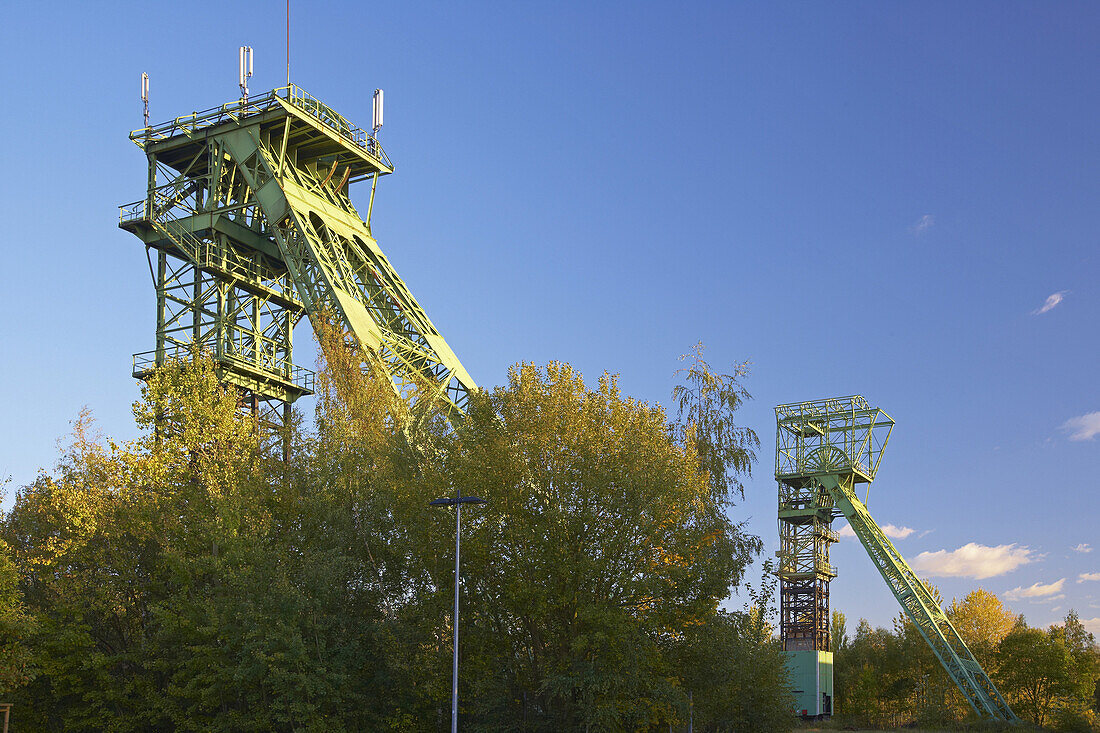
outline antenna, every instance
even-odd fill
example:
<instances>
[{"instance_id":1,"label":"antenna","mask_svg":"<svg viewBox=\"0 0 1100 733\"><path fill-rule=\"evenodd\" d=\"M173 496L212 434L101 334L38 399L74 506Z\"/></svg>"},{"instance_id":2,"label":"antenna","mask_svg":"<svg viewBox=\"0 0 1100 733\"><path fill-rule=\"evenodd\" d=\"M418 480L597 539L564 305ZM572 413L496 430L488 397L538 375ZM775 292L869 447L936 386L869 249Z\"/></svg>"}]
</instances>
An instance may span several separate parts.
<instances>
[{"instance_id":1,"label":"antenna","mask_svg":"<svg viewBox=\"0 0 1100 733\"><path fill-rule=\"evenodd\" d=\"M143 102L144 118L144 125L147 129L149 126L149 106L148 102L149 98L149 75L144 71L141 76L141 98Z\"/></svg>"},{"instance_id":2,"label":"antenna","mask_svg":"<svg viewBox=\"0 0 1100 733\"><path fill-rule=\"evenodd\" d=\"M248 79L252 76L253 70L252 48L249 46L241 46L239 50L239 84L242 95L242 99L247 106L248 99Z\"/></svg>"},{"instance_id":3,"label":"antenna","mask_svg":"<svg viewBox=\"0 0 1100 733\"><path fill-rule=\"evenodd\" d=\"M287 0L286 5L286 49L287 77L288 97L289 99L289 87L291 86L290 67L290 0Z\"/></svg>"},{"instance_id":4,"label":"antenna","mask_svg":"<svg viewBox=\"0 0 1100 733\"><path fill-rule=\"evenodd\" d=\"M375 89L373 96L373 132L376 136L383 124L383 110L384 94L382 89Z\"/></svg>"}]
</instances>

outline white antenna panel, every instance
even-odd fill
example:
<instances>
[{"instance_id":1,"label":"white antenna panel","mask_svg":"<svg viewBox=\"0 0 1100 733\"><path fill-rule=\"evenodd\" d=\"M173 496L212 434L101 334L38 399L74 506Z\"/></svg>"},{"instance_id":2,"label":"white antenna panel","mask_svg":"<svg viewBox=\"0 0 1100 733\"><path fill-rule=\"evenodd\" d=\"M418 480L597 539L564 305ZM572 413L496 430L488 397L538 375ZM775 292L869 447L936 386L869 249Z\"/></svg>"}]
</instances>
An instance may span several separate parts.
<instances>
[{"instance_id":1,"label":"white antenna panel","mask_svg":"<svg viewBox=\"0 0 1100 733\"><path fill-rule=\"evenodd\" d=\"M145 127L149 127L149 77L147 73L143 71L141 78L141 98L143 102L143 114Z\"/></svg>"},{"instance_id":2,"label":"white antenna panel","mask_svg":"<svg viewBox=\"0 0 1100 733\"><path fill-rule=\"evenodd\" d=\"M383 116L384 94L383 89L375 89L373 97L373 131L376 133L383 125Z\"/></svg>"},{"instance_id":3,"label":"white antenna panel","mask_svg":"<svg viewBox=\"0 0 1100 733\"><path fill-rule=\"evenodd\" d=\"M239 84L243 98L247 101L248 93L248 80L252 75L253 63L252 48L249 46L241 46L239 49Z\"/></svg>"}]
</instances>

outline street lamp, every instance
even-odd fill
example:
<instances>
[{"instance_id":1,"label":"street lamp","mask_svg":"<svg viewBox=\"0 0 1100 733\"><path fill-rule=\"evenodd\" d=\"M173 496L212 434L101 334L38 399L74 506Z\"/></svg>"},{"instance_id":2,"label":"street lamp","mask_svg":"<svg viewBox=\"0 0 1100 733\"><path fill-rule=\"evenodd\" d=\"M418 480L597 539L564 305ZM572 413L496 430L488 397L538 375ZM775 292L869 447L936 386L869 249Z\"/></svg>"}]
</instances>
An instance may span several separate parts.
<instances>
[{"instance_id":1,"label":"street lamp","mask_svg":"<svg viewBox=\"0 0 1100 733\"><path fill-rule=\"evenodd\" d=\"M456 548L455 571L454 605L453 622L454 626L453 635L452 706L452 733L457 733L458 671L458 643L459 595L461 512L463 504L485 504L487 500L472 496L461 496L456 493L456 497L440 499L429 502L429 506L456 506Z\"/></svg>"}]
</instances>

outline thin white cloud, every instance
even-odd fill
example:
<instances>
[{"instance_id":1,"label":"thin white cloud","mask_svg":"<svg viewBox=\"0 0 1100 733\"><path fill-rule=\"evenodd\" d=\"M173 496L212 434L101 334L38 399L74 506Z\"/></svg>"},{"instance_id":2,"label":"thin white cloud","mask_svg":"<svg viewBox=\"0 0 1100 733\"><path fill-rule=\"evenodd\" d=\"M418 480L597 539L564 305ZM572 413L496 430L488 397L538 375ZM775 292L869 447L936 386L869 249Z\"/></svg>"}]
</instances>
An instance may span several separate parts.
<instances>
[{"instance_id":1,"label":"thin white cloud","mask_svg":"<svg viewBox=\"0 0 1100 733\"><path fill-rule=\"evenodd\" d=\"M882 531L889 537L893 539L905 539L916 531L915 529L907 527L898 527L892 524L888 524L881 527Z\"/></svg>"},{"instance_id":2,"label":"thin white cloud","mask_svg":"<svg viewBox=\"0 0 1100 733\"><path fill-rule=\"evenodd\" d=\"M915 235L919 235L934 225L935 221L934 217L930 214L924 214L917 222L910 226L909 231Z\"/></svg>"},{"instance_id":3,"label":"thin white cloud","mask_svg":"<svg viewBox=\"0 0 1100 733\"><path fill-rule=\"evenodd\" d=\"M1060 597L1065 597L1056 595L1061 593L1066 578L1063 578L1059 580L1048 584L1036 583L1026 588L1020 587L1010 590L1004 593L1004 599L1011 601L1018 601L1023 599L1046 598L1049 600Z\"/></svg>"},{"instance_id":4,"label":"thin white cloud","mask_svg":"<svg viewBox=\"0 0 1100 733\"><path fill-rule=\"evenodd\" d=\"M1078 578L1077 583L1082 583L1088 581L1100 581L1100 572L1093 572L1091 573L1083 573L1079 574Z\"/></svg>"},{"instance_id":5,"label":"thin white cloud","mask_svg":"<svg viewBox=\"0 0 1100 733\"><path fill-rule=\"evenodd\" d=\"M892 524L887 524L880 527L884 534L891 539L904 539L916 532L915 529L907 527L899 527ZM850 524L845 524L838 532L838 536L842 538L856 538L856 535Z\"/></svg>"},{"instance_id":6,"label":"thin white cloud","mask_svg":"<svg viewBox=\"0 0 1100 733\"><path fill-rule=\"evenodd\" d=\"M1069 439L1072 441L1079 441L1090 440L1100 433L1100 411L1096 411L1072 418L1066 421L1061 427L1062 430L1070 432Z\"/></svg>"},{"instance_id":7,"label":"thin white cloud","mask_svg":"<svg viewBox=\"0 0 1100 733\"><path fill-rule=\"evenodd\" d=\"M1089 619L1082 619L1081 622L1085 629L1091 632L1095 635L1100 636L1100 616Z\"/></svg>"},{"instance_id":8,"label":"thin white cloud","mask_svg":"<svg viewBox=\"0 0 1100 733\"><path fill-rule=\"evenodd\" d=\"M1037 598L1033 598L1027 600L1031 603L1050 603L1058 600L1065 599L1065 593L1060 593L1049 597Z\"/></svg>"},{"instance_id":9,"label":"thin white cloud","mask_svg":"<svg viewBox=\"0 0 1100 733\"><path fill-rule=\"evenodd\" d=\"M1074 551L1080 553L1090 553L1093 549L1089 543L1081 543L1073 548Z\"/></svg>"},{"instance_id":10,"label":"thin white cloud","mask_svg":"<svg viewBox=\"0 0 1100 733\"><path fill-rule=\"evenodd\" d=\"M1039 308L1033 311L1032 310L1032 315L1040 315L1048 312L1057 306L1063 301L1065 296L1070 291L1060 291L1049 295L1043 305Z\"/></svg>"},{"instance_id":11,"label":"thin white cloud","mask_svg":"<svg viewBox=\"0 0 1100 733\"><path fill-rule=\"evenodd\" d=\"M921 552L912 563L914 569L930 577L967 577L982 579L1002 575L1033 561L1032 552L1028 547L1009 544L991 547L975 543L969 543L953 551L942 549L935 552Z\"/></svg>"}]
</instances>

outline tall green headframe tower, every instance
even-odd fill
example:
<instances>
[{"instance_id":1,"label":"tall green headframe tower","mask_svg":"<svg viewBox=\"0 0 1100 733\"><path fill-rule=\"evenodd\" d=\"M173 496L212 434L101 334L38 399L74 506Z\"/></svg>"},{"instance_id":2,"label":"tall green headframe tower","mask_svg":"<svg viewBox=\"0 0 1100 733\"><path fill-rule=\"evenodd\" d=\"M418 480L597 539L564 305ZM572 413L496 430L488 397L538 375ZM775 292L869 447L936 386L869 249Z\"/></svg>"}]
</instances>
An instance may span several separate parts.
<instances>
[{"instance_id":1,"label":"tall green headframe tower","mask_svg":"<svg viewBox=\"0 0 1100 733\"><path fill-rule=\"evenodd\" d=\"M799 712L812 716L832 714L832 652L830 635L829 583L838 574L830 563L829 548L838 538L830 526L834 517L845 517L899 603L977 715L1012 722L1018 720L926 587L875 522L856 494L856 486L873 482L895 422L883 410L869 405L862 395L780 405L776 407L777 431L775 475L779 492L779 522L780 634L790 663Z\"/></svg>"},{"instance_id":2,"label":"tall green headframe tower","mask_svg":"<svg viewBox=\"0 0 1100 733\"><path fill-rule=\"evenodd\" d=\"M148 156L147 192L142 200L121 207L120 227L138 236L147 247L156 293L156 348L134 356L133 373L139 379L166 361L199 349L212 356L222 380L237 387L259 420L279 428L288 418L290 404L313 389L313 373L293 362L292 333L303 314L317 326L321 320L334 323L368 368L383 370L401 398L441 410L450 420L463 413L473 380L386 258L372 235L370 222L378 180L395 169L377 139L294 85L134 131L129 136ZM363 218L352 205L348 188L360 181L370 183L370 202Z\"/></svg>"}]
</instances>

